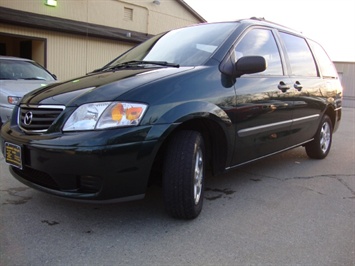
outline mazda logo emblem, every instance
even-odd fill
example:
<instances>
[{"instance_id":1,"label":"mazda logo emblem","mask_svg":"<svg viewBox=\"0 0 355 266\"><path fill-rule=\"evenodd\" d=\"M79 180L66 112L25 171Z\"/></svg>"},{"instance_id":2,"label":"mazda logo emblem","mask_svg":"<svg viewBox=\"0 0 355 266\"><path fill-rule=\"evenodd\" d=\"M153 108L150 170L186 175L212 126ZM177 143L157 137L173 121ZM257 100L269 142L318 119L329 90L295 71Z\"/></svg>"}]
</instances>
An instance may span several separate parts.
<instances>
[{"instance_id":1,"label":"mazda logo emblem","mask_svg":"<svg viewBox=\"0 0 355 266\"><path fill-rule=\"evenodd\" d=\"M26 126L27 124L27 126L31 124L33 117L33 113L31 112L27 112L25 115L24 120L25 121L23 121Z\"/></svg>"}]
</instances>

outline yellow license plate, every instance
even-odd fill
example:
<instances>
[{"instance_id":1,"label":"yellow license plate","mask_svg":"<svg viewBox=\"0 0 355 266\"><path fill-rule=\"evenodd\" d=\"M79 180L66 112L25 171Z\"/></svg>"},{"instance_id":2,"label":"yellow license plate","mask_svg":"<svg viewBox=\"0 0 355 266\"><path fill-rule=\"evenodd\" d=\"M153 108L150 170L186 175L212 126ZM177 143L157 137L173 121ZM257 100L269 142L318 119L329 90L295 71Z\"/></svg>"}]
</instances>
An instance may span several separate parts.
<instances>
[{"instance_id":1,"label":"yellow license plate","mask_svg":"<svg viewBox=\"0 0 355 266\"><path fill-rule=\"evenodd\" d=\"M5 161L6 163L11 165L20 169L22 169L22 155L21 146L6 142L5 143Z\"/></svg>"}]
</instances>

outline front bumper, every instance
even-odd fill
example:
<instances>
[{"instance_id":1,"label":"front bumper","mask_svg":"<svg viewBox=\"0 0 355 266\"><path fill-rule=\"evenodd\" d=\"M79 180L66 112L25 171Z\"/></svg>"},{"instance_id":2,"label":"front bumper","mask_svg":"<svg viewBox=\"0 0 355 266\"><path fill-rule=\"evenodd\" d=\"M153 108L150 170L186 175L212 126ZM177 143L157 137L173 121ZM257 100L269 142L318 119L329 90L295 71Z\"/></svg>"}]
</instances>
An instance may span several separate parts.
<instances>
[{"instance_id":1,"label":"front bumper","mask_svg":"<svg viewBox=\"0 0 355 266\"><path fill-rule=\"evenodd\" d=\"M342 107L338 107L340 108L335 109L335 119L333 127L333 132L336 132L338 130L342 116Z\"/></svg>"},{"instance_id":2,"label":"front bumper","mask_svg":"<svg viewBox=\"0 0 355 266\"><path fill-rule=\"evenodd\" d=\"M11 128L8 122L1 130L1 149L4 154L5 142L21 146L22 169L10 165L10 170L13 176L28 186L54 195L81 200L110 200L143 198L145 193L149 178L150 172L158 147L156 139L147 139L149 127L142 128L138 127L116 130L68 133L64 134L51 134L47 136L27 135L15 128Z\"/></svg>"}]
</instances>

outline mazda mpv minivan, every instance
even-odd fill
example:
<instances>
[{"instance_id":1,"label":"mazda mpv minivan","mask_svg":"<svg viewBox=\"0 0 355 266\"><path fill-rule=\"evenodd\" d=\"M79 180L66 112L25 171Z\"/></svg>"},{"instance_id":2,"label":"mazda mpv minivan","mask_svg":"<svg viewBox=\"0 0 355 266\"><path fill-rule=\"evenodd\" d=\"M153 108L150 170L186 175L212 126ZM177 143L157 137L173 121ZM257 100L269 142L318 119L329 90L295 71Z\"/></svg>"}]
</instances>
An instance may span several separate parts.
<instances>
[{"instance_id":1,"label":"mazda mpv minivan","mask_svg":"<svg viewBox=\"0 0 355 266\"><path fill-rule=\"evenodd\" d=\"M56 76L50 73L50 72L34 61L28 59L9 56L0 56L0 127L8 120L12 113L14 107L26 93L45 85L56 82Z\"/></svg>"},{"instance_id":2,"label":"mazda mpv minivan","mask_svg":"<svg viewBox=\"0 0 355 266\"><path fill-rule=\"evenodd\" d=\"M30 187L55 195L78 200L95 201L133 200L143 198L148 185L153 181L161 181L164 201L167 212L174 217L188 219L196 218L201 211L204 197L204 182L207 169L215 175L253 161L302 145L310 158L323 159L328 155L332 142L332 135L337 129L341 118L342 102L342 89L336 70L323 48L317 43L288 28L256 18L232 22L201 24L170 31L154 37L123 54L105 66L86 75L66 82L50 85L27 94L15 108L10 122L6 123L1 130L2 152L13 176Z\"/></svg>"}]
</instances>

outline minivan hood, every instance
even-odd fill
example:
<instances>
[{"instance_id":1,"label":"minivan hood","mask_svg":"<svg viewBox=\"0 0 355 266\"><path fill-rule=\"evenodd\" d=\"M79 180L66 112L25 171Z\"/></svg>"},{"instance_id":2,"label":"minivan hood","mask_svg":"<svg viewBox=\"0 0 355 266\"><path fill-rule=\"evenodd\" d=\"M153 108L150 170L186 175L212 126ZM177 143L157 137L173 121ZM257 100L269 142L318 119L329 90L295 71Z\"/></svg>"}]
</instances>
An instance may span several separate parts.
<instances>
[{"instance_id":1,"label":"minivan hood","mask_svg":"<svg viewBox=\"0 0 355 266\"><path fill-rule=\"evenodd\" d=\"M121 95L130 90L168 76L174 75L188 70L194 67L182 67L178 68L153 68L126 69L115 71L95 73L65 82L48 86L34 91L26 95L21 103L37 105L54 105L77 106L90 102L111 101L116 99Z\"/></svg>"}]
</instances>

